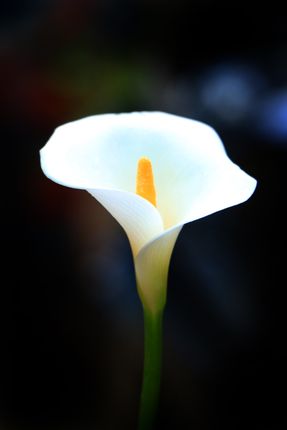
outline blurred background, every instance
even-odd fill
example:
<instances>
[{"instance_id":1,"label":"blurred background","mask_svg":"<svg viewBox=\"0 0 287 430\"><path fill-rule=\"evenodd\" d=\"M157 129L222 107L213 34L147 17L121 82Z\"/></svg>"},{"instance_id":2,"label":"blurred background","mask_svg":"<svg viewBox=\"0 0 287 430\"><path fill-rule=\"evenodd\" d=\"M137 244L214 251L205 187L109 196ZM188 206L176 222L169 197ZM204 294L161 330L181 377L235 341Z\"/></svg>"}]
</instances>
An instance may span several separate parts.
<instances>
[{"instance_id":1,"label":"blurred background","mask_svg":"<svg viewBox=\"0 0 287 430\"><path fill-rule=\"evenodd\" d=\"M232 160L259 181L255 195L246 203L186 225L177 242L171 262L165 325L163 379L156 429L183 428L196 430L284 428L286 405L284 394L286 383L286 256L285 252L287 116L287 38L286 13L274 2L251 7L252 3L205 0L25 0L3 1L1 8L1 133L3 185L2 263L1 311L0 430L86 430L135 429L141 379L143 347L143 324L141 307L136 292L130 248L123 231L110 215L86 192L62 187L48 180L40 170L39 151L58 125L87 115L138 110L162 110L207 122L218 131Z\"/></svg>"}]
</instances>

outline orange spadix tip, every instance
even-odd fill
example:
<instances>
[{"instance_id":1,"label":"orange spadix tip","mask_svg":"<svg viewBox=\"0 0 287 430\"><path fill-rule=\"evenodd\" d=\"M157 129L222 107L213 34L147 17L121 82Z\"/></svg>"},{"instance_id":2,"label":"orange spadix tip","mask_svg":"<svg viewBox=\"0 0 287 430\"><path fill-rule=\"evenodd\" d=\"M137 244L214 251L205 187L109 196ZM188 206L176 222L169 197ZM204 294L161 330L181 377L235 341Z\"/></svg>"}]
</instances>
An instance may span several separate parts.
<instances>
[{"instance_id":1,"label":"orange spadix tip","mask_svg":"<svg viewBox=\"0 0 287 430\"><path fill-rule=\"evenodd\" d=\"M156 192L155 188L153 175L152 164L150 160L146 157L141 157L138 162L137 170L136 183L136 193L147 200L155 206L156 206Z\"/></svg>"}]
</instances>

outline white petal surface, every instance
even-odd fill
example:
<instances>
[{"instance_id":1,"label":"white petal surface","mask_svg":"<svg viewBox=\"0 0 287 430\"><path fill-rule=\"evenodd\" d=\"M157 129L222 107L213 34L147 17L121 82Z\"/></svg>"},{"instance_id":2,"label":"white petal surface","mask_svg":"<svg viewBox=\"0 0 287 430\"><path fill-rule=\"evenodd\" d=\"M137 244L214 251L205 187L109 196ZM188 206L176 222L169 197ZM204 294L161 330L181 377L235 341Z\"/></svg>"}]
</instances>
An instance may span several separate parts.
<instances>
[{"instance_id":1,"label":"white petal surface","mask_svg":"<svg viewBox=\"0 0 287 430\"><path fill-rule=\"evenodd\" d=\"M186 223L247 200L255 189L256 181L244 172L228 158L220 139L213 129L200 122L161 112L135 112L126 114L110 114L91 116L59 127L41 151L41 166L46 175L53 180L67 186L89 190L112 214L120 223L127 233L132 244L134 255L149 241L165 230ZM146 156L152 161L157 195L157 210L150 204L134 194L137 163L142 156Z\"/></svg>"},{"instance_id":2,"label":"white petal surface","mask_svg":"<svg viewBox=\"0 0 287 430\"><path fill-rule=\"evenodd\" d=\"M254 192L257 183L255 179L245 173L236 165L229 161L222 164L212 166L205 172L198 173L194 178L194 182L198 185L193 187L190 183L190 188L185 188L186 198L178 196L177 205L174 211L173 225L190 222L218 211L241 203L247 200Z\"/></svg>"}]
</instances>

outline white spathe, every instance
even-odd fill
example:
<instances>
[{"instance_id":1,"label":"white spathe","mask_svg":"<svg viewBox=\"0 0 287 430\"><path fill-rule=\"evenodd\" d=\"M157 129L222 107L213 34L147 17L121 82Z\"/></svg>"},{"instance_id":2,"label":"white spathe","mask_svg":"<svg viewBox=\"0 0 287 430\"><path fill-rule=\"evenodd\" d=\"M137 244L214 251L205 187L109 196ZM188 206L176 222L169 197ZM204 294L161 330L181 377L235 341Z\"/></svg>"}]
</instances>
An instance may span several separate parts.
<instances>
[{"instance_id":1,"label":"white spathe","mask_svg":"<svg viewBox=\"0 0 287 430\"><path fill-rule=\"evenodd\" d=\"M134 112L130 113L96 115L66 124L57 128L51 138L40 152L42 169L47 176L54 181L63 185L87 190L115 217L127 233L133 253L139 293L145 306L155 311L162 307L165 301L166 280L170 257L177 237L184 224L223 209L246 201L252 194L256 186L256 180L245 173L228 158L221 140L213 129L207 125L197 121L161 112ZM157 208L141 197L135 194L137 162L143 156L148 157L152 162L157 198Z\"/></svg>"}]
</instances>

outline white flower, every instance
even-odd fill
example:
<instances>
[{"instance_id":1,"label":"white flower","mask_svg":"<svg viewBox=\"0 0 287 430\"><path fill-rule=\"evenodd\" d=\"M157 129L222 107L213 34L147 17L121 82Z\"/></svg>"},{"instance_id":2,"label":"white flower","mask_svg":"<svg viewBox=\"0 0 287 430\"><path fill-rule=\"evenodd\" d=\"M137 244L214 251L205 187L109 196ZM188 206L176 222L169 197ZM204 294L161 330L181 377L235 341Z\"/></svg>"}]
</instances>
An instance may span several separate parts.
<instances>
[{"instance_id":1,"label":"white flower","mask_svg":"<svg viewBox=\"0 0 287 430\"><path fill-rule=\"evenodd\" d=\"M228 158L221 140L212 128L200 122L161 112L135 112L131 113L96 115L60 126L40 152L42 169L47 176L54 181L63 185L87 190L113 215L125 230L130 242L134 259L138 290L144 306L154 312L162 309L165 304L167 276L170 257L177 237L184 224L245 201L253 194L257 182L244 172ZM136 194L137 162L143 157L147 157L152 164L156 197L156 207L146 199Z\"/></svg>"}]
</instances>

